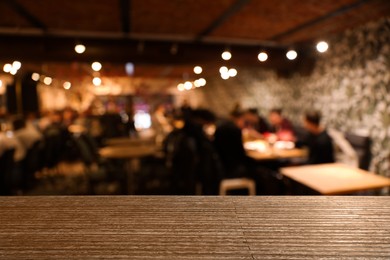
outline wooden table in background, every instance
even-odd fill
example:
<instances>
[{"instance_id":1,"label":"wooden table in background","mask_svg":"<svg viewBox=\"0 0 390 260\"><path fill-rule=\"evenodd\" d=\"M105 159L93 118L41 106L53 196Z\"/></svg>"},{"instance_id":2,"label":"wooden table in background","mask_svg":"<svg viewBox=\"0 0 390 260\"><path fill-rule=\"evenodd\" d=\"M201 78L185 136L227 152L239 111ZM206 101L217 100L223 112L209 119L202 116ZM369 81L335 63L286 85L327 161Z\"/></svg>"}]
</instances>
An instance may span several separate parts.
<instances>
[{"instance_id":1,"label":"wooden table in background","mask_svg":"<svg viewBox=\"0 0 390 260\"><path fill-rule=\"evenodd\" d=\"M136 138L122 137L119 137L115 138L111 138L107 139L104 143L108 146L136 146L151 145L155 144L155 140L151 138L145 139L147 138Z\"/></svg>"},{"instance_id":2,"label":"wooden table in background","mask_svg":"<svg viewBox=\"0 0 390 260\"><path fill-rule=\"evenodd\" d=\"M314 190L324 195L347 194L355 192L381 188L386 187L390 187L390 178L386 178L357 168L338 163L331 164L310 165L289 167L281 168L281 173L285 176Z\"/></svg>"},{"instance_id":3,"label":"wooden table in background","mask_svg":"<svg viewBox=\"0 0 390 260\"><path fill-rule=\"evenodd\" d=\"M121 159L126 160L127 186L126 184L128 194L135 194L135 180L134 176L135 172L135 160L143 157L150 156L157 154L157 149L155 145L149 145L147 146L109 146L99 149L99 153L101 157L109 159Z\"/></svg>"},{"instance_id":4,"label":"wooden table in background","mask_svg":"<svg viewBox=\"0 0 390 260\"><path fill-rule=\"evenodd\" d=\"M232 196L210 197L151 197L147 196L77 197L19 197L0 197L0 259L178 259L358 259L390 259L390 197L350 197L312 196L296 197L246 197Z\"/></svg>"},{"instance_id":5,"label":"wooden table in background","mask_svg":"<svg viewBox=\"0 0 390 260\"><path fill-rule=\"evenodd\" d=\"M260 139L256 139L258 140L253 140L244 142L244 147L248 156L254 159L259 161L266 160L291 159L303 159L307 158L308 154L308 150L305 148L294 148L294 143L290 142L278 142L271 146L266 140Z\"/></svg>"},{"instance_id":6,"label":"wooden table in background","mask_svg":"<svg viewBox=\"0 0 390 260\"><path fill-rule=\"evenodd\" d=\"M154 145L149 145L147 146L107 146L103 148L102 147L99 151L100 156L104 157L105 158L118 159L139 158L147 156L152 155L158 151Z\"/></svg>"},{"instance_id":7,"label":"wooden table in background","mask_svg":"<svg viewBox=\"0 0 390 260\"><path fill-rule=\"evenodd\" d=\"M255 150L247 150L246 152L248 156L256 160L269 160L284 159L303 158L303 159L307 157L308 153L307 149L295 148L293 149L274 149L267 152L262 152Z\"/></svg>"}]
</instances>

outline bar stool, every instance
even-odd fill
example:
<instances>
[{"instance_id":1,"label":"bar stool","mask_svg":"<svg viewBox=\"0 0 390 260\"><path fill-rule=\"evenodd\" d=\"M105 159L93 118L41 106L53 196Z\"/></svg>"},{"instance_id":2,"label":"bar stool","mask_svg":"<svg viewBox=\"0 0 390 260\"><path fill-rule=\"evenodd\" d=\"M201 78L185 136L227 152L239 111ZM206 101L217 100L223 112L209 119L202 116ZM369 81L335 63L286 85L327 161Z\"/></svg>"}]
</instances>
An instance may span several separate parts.
<instances>
[{"instance_id":1,"label":"bar stool","mask_svg":"<svg viewBox=\"0 0 390 260\"><path fill-rule=\"evenodd\" d=\"M227 195L227 191L232 190L244 189L248 189L248 193L251 197L252 196L256 195L256 186L255 181L247 178L235 178L231 179L225 179L221 181L220 185L219 194L222 195Z\"/></svg>"}]
</instances>

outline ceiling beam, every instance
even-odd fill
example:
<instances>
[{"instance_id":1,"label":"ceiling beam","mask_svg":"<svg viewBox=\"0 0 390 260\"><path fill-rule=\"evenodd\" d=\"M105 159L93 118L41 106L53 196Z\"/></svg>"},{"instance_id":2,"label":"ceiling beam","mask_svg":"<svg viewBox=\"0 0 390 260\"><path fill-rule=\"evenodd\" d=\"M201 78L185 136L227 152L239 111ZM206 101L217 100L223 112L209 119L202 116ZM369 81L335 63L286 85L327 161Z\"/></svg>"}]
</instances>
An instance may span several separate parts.
<instances>
[{"instance_id":1,"label":"ceiling beam","mask_svg":"<svg viewBox=\"0 0 390 260\"><path fill-rule=\"evenodd\" d=\"M360 0L358 1L353 3L349 5L344 6L334 11L328 13L322 16L316 18L284 32L273 36L273 37L268 40L272 41L277 41L282 39L297 32L313 26L325 21L326 20L330 19L343 14L347 12L357 8L366 3L370 1L371 0Z\"/></svg>"},{"instance_id":2,"label":"ceiling beam","mask_svg":"<svg viewBox=\"0 0 390 260\"><path fill-rule=\"evenodd\" d=\"M6 0L5 3L6 3L17 13L25 19L32 25L37 28L42 29L40 30L46 31L47 29L47 27L42 21L32 14L22 5L15 0Z\"/></svg>"},{"instance_id":3,"label":"ceiling beam","mask_svg":"<svg viewBox=\"0 0 390 260\"><path fill-rule=\"evenodd\" d=\"M232 16L245 6L250 0L236 0L232 5L215 20L204 30L199 34L197 36L194 41L199 41L203 40L204 37L208 35L220 26Z\"/></svg>"},{"instance_id":4,"label":"ceiling beam","mask_svg":"<svg viewBox=\"0 0 390 260\"><path fill-rule=\"evenodd\" d=\"M114 40L123 39L128 39L141 41L179 43L177 44L188 43L194 43L193 37L188 35L168 34L158 34L136 33L132 32L125 36L122 32L112 32L90 31L61 30L57 29L44 32L39 29L27 28L23 29L19 28L0 27L0 38L5 36L12 37L18 36L23 37L39 37L37 36L45 37L49 36L52 37L86 39L90 38L103 39L110 39ZM213 36L205 36L201 43L206 44L217 44L233 46L261 46L273 48L287 48L287 45L271 41L252 40L250 39L217 37Z\"/></svg>"},{"instance_id":5,"label":"ceiling beam","mask_svg":"<svg viewBox=\"0 0 390 260\"><path fill-rule=\"evenodd\" d=\"M120 14L121 22L122 32L126 34L130 33L131 23L130 16L131 0L120 0L120 4L119 6L120 10Z\"/></svg>"},{"instance_id":6,"label":"ceiling beam","mask_svg":"<svg viewBox=\"0 0 390 260\"><path fill-rule=\"evenodd\" d=\"M222 61L220 57L221 44L187 43L182 43L178 55L172 55L170 51L171 46L171 42L159 41L145 42L145 50L141 53L137 50L138 40L123 38L114 39L90 38L84 38L83 42L87 47L86 52L81 55L74 53L74 38L68 37L53 37L50 33L43 37L39 35L33 36L20 36L0 35L0 63L5 63L17 59L23 62L44 62L48 61L69 62L77 61L82 62L90 62L96 60L103 62L124 63L129 62L133 62L138 64L175 65L213 64L214 63L219 65L226 64L230 66L245 67L247 66L264 67L276 69L295 69L296 62L288 61L285 57L285 50L278 48L272 48L268 49L269 59L266 63L261 63L257 60L258 46L232 46L232 50L235 54L233 59L228 62ZM305 56L301 55L299 60L304 60Z\"/></svg>"}]
</instances>

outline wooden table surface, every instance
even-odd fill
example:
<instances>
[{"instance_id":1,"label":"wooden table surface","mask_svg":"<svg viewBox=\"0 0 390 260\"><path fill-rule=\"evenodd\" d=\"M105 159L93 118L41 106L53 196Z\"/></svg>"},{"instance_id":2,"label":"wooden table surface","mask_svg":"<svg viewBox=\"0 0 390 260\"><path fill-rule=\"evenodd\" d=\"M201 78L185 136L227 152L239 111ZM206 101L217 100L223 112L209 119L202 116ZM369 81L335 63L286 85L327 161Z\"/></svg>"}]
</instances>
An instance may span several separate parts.
<instances>
[{"instance_id":1,"label":"wooden table surface","mask_svg":"<svg viewBox=\"0 0 390 260\"><path fill-rule=\"evenodd\" d=\"M110 138L105 141L105 145L110 146L136 146L149 145L153 145L155 144L155 140L151 138L146 139L144 138L136 138L122 137L118 137L116 138Z\"/></svg>"},{"instance_id":2,"label":"wooden table surface","mask_svg":"<svg viewBox=\"0 0 390 260\"><path fill-rule=\"evenodd\" d=\"M152 155L157 153L157 148L155 145L135 146L119 146L113 145L115 146L107 146L100 149L99 152L100 156L101 156L105 158L118 159L128 159L139 158Z\"/></svg>"},{"instance_id":3,"label":"wooden table surface","mask_svg":"<svg viewBox=\"0 0 390 260\"><path fill-rule=\"evenodd\" d=\"M311 188L312 189L322 194L326 195L347 194L355 192L386 187L390 186L390 178L386 178L373 173L339 163L333 163L331 164L307 165L281 168L281 172L283 175Z\"/></svg>"},{"instance_id":4,"label":"wooden table surface","mask_svg":"<svg viewBox=\"0 0 390 260\"><path fill-rule=\"evenodd\" d=\"M326 196L284 197L247 197L231 196L209 197L153 197L147 196L77 197L55 197L0 197L0 259L191 259L360 259L390 259L390 197L349 196L339 197Z\"/></svg>"},{"instance_id":5,"label":"wooden table surface","mask_svg":"<svg viewBox=\"0 0 390 260\"><path fill-rule=\"evenodd\" d=\"M301 158L305 158L309 155L307 149L295 148L293 149L275 149L271 150L268 152L263 152L255 150L246 150L247 155L252 158L256 160L267 160L284 159Z\"/></svg>"},{"instance_id":6,"label":"wooden table surface","mask_svg":"<svg viewBox=\"0 0 390 260\"><path fill-rule=\"evenodd\" d=\"M136 186L134 173L139 169L139 158L150 156L158 154L158 150L155 145L141 146L119 146L113 145L115 146L107 146L98 150L101 157L109 159L123 159L128 161L125 166L126 178L126 183L123 189L124 193L129 195L135 194Z\"/></svg>"},{"instance_id":7,"label":"wooden table surface","mask_svg":"<svg viewBox=\"0 0 390 260\"><path fill-rule=\"evenodd\" d=\"M260 139L256 139L258 140L253 140L244 142L244 147L248 156L254 159L259 161L266 160L291 159L303 159L307 158L308 154L308 150L305 148L294 148L295 145L291 142L277 142L273 146L269 144L266 140ZM285 147L288 145L292 146L288 148Z\"/></svg>"}]
</instances>

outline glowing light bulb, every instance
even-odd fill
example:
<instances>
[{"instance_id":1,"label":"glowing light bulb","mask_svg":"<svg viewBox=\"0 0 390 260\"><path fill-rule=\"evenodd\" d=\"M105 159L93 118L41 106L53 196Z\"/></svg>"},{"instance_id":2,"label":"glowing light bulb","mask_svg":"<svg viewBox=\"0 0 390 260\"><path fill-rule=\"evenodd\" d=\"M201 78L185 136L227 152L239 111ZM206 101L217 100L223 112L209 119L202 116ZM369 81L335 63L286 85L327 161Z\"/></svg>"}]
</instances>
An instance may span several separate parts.
<instances>
[{"instance_id":1,"label":"glowing light bulb","mask_svg":"<svg viewBox=\"0 0 390 260\"><path fill-rule=\"evenodd\" d=\"M185 89L185 88L183 83L181 83L177 85L177 89L180 91L184 91Z\"/></svg>"},{"instance_id":2,"label":"glowing light bulb","mask_svg":"<svg viewBox=\"0 0 390 260\"><path fill-rule=\"evenodd\" d=\"M233 68L231 68L230 70L229 68L228 75L231 77L235 77L237 74L237 70Z\"/></svg>"},{"instance_id":3,"label":"glowing light bulb","mask_svg":"<svg viewBox=\"0 0 390 260\"><path fill-rule=\"evenodd\" d=\"M268 58L268 57L267 53L263 52L260 52L258 55L258 60L262 62L266 61Z\"/></svg>"},{"instance_id":4,"label":"glowing light bulb","mask_svg":"<svg viewBox=\"0 0 390 260\"><path fill-rule=\"evenodd\" d=\"M323 53L327 51L329 46L328 47L328 43L324 41L321 41L317 43L316 48L318 52Z\"/></svg>"},{"instance_id":5,"label":"glowing light bulb","mask_svg":"<svg viewBox=\"0 0 390 260\"><path fill-rule=\"evenodd\" d=\"M50 85L52 82L52 78L50 77L45 77L43 81L45 83L43 84Z\"/></svg>"},{"instance_id":6,"label":"glowing light bulb","mask_svg":"<svg viewBox=\"0 0 390 260\"><path fill-rule=\"evenodd\" d=\"M193 70L195 74L201 74L203 70L202 67L198 66L195 66Z\"/></svg>"},{"instance_id":7,"label":"glowing light bulb","mask_svg":"<svg viewBox=\"0 0 390 260\"><path fill-rule=\"evenodd\" d=\"M228 71L227 73L223 73L221 74L221 78L225 80L229 79L229 76L230 78Z\"/></svg>"},{"instance_id":8,"label":"glowing light bulb","mask_svg":"<svg viewBox=\"0 0 390 260\"><path fill-rule=\"evenodd\" d=\"M13 68L17 70L19 70L20 69L22 64L20 64L22 63L18 61L14 61L12 65Z\"/></svg>"},{"instance_id":9,"label":"glowing light bulb","mask_svg":"<svg viewBox=\"0 0 390 260\"><path fill-rule=\"evenodd\" d=\"M18 70L17 69L12 67L11 72L10 70L10 74L15 75L16 75L16 74Z\"/></svg>"},{"instance_id":10,"label":"glowing light bulb","mask_svg":"<svg viewBox=\"0 0 390 260\"><path fill-rule=\"evenodd\" d=\"M290 50L286 53L286 57L290 60L292 60L296 59L297 55L297 52L294 50Z\"/></svg>"},{"instance_id":11,"label":"glowing light bulb","mask_svg":"<svg viewBox=\"0 0 390 260\"><path fill-rule=\"evenodd\" d=\"M85 52L86 48L85 46L81 44L77 44L75 47L75 49L76 53L81 54Z\"/></svg>"},{"instance_id":12,"label":"glowing light bulb","mask_svg":"<svg viewBox=\"0 0 390 260\"><path fill-rule=\"evenodd\" d=\"M67 81L63 83L64 90L65 89L67 90L71 88L71 83Z\"/></svg>"},{"instance_id":13,"label":"glowing light bulb","mask_svg":"<svg viewBox=\"0 0 390 260\"><path fill-rule=\"evenodd\" d=\"M219 70L220 74L228 73L228 68L225 66L222 66L222 68L221 66Z\"/></svg>"},{"instance_id":14,"label":"glowing light bulb","mask_svg":"<svg viewBox=\"0 0 390 260\"><path fill-rule=\"evenodd\" d=\"M97 72L101 70L102 66L102 64L98 62L93 62L91 66L93 70Z\"/></svg>"},{"instance_id":15,"label":"glowing light bulb","mask_svg":"<svg viewBox=\"0 0 390 260\"><path fill-rule=\"evenodd\" d=\"M200 87L202 87L206 85L206 80L204 78L200 78L199 80L198 78L198 83Z\"/></svg>"},{"instance_id":16,"label":"glowing light bulb","mask_svg":"<svg viewBox=\"0 0 390 260\"><path fill-rule=\"evenodd\" d=\"M194 83L193 83L196 88L200 87L199 80L195 80Z\"/></svg>"},{"instance_id":17,"label":"glowing light bulb","mask_svg":"<svg viewBox=\"0 0 390 260\"><path fill-rule=\"evenodd\" d=\"M92 81L95 86L100 86L102 82L102 80L98 77L94 77Z\"/></svg>"},{"instance_id":18,"label":"glowing light bulb","mask_svg":"<svg viewBox=\"0 0 390 260\"><path fill-rule=\"evenodd\" d=\"M32 73L31 78L33 79L31 80L38 81L40 79L40 75L37 73Z\"/></svg>"},{"instance_id":19,"label":"glowing light bulb","mask_svg":"<svg viewBox=\"0 0 390 260\"><path fill-rule=\"evenodd\" d=\"M187 90L190 90L191 89L193 85L190 81L186 81L184 84L184 88Z\"/></svg>"},{"instance_id":20,"label":"glowing light bulb","mask_svg":"<svg viewBox=\"0 0 390 260\"><path fill-rule=\"evenodd\" d=\"M226 60L230 60L232 56L232 54L228 51L224 51L221 56L222 58L222 59Z\"/></svg>"},{"instance_id":21,"label":"glowing light bulb","mask_svg":"<svg viewBox=\"0 0 390 260\"><path fill-rule=\"evenodd\" d=\"M206 80L204 78L200 78L194 81L194 86L198 88L201 87L205 86L206 84Z\"/></svg>"},{"instance_id":22,"label":"glowing light bulb","mask_svg":"<svg viewBox=\"0 0 390 260\"><path fill-rule=\"evenodd\" d=\"M13 67L11 64L8 63L3 66L3 71L7 73L10 73Z\"/></svg>"}]
</instances>

